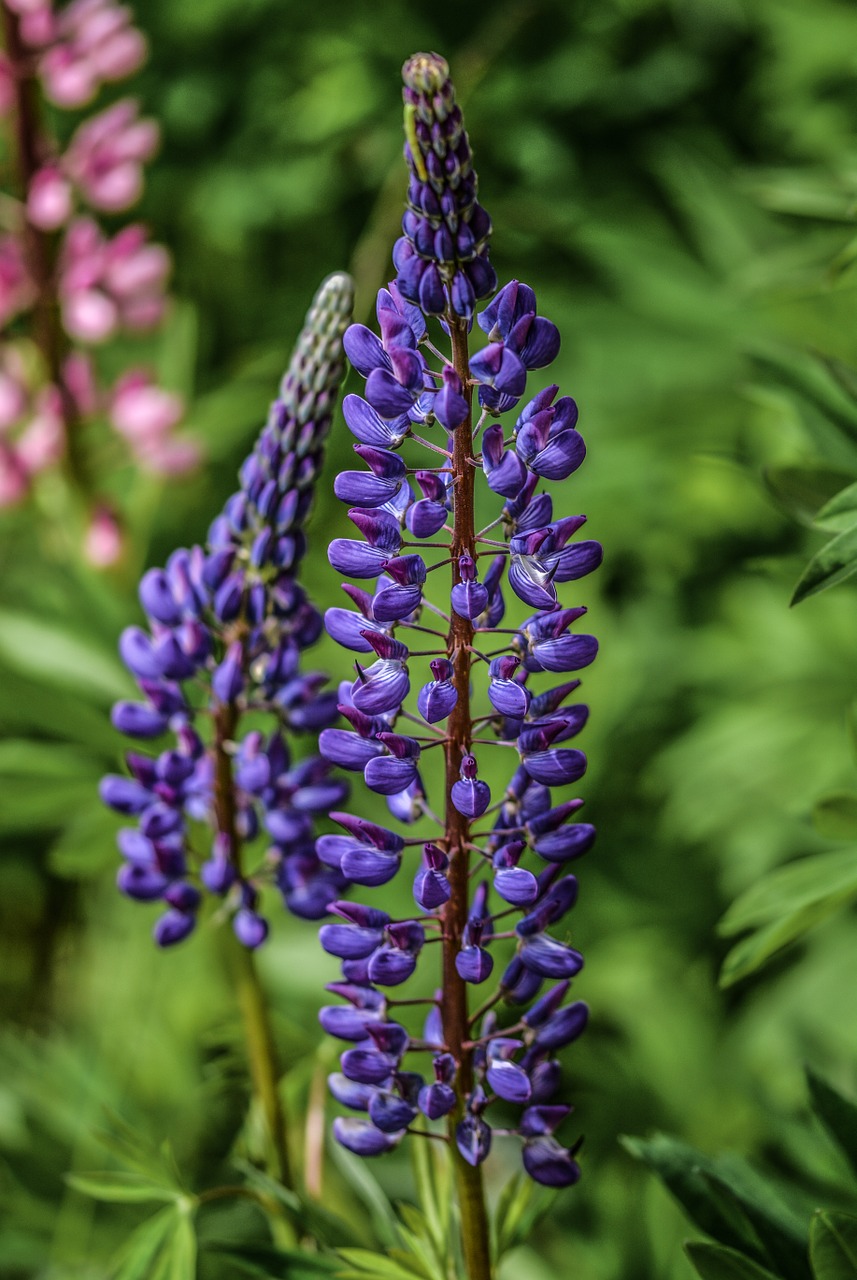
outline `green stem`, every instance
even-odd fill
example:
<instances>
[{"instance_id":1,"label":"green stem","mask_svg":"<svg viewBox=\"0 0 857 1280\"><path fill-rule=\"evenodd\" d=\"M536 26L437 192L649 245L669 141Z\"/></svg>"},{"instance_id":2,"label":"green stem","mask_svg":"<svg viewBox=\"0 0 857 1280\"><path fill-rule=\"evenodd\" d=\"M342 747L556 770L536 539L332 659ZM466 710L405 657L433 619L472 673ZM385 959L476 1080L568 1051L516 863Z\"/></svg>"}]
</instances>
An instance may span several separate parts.
<instances>
[{"instance_id":1,"label":"green stem","mask_svg":"<svg viewBox=\"0 0 857 1280\"><path fill-rule=\"evenodd\" d=\"M282 1184L291 1190L293 1186L288 1147L286 1119L279 1092L279 1069L267 1002L252 953L229 935L229 961L237 998L242 1014L250 1073L254 1091L262 1106L275 1154L277 1173ZM239 716L234 703L220 707L215 714L215 809L218 831L228 838L234 859L240 871L240 843L236 827L235 794L232 775L232 762L225 745L234 739Z\"/></svg>"},{"instance_id":2,"label":"green stem","mask_svg":"<svg viewBox=\"0 0 857 1280\"><path fill-rule=\"evenodd\" d=\"M465 1100L473 1087L473 1050L464 1046L470 1041L467 985L459 976L455 964L468 914L470 823L451 803L451 788L459 777L462 758L469 750L473 735L469 693L473 623L453 612L447 643L458 700L449 718L446 751L446 799L445 822L451 896L444 909L442 1013L445 1043L459 1065L456 1081L457 1104L449 1118L449 1132L461 1225L462 1246L468 1280L492 1280L488 1223L481 1166L472 1166L461 1156L455 1141L455 1131L465 1112ZM453 459L454 481L453 583L459 582L458 556L466 552L473 555L475 542L472 413L468 412L467 420L455 430ZM449 310L446 317L451 333L453 363L470 400L468 343L466 325Z\"/></svg>"}]
</instances>

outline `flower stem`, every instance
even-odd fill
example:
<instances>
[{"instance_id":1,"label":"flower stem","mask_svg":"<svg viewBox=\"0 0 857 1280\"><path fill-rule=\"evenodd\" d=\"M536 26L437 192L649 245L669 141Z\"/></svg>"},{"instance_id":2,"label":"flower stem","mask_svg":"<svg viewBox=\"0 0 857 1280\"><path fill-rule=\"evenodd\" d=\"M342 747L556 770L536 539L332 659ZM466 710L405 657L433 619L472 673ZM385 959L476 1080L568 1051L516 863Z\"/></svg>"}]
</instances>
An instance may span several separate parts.
<instances>
[{"instance_id":1,"label":"flower stem","mask_svg":"<svg viewBox=\"0 0 857 1280\"><path fill-rule=\"evenodd\" d=\"M65 436L66 465L71 482L85 495L90 487L80 449L78 416L76 407L63 378L63 360L66 353L67 341L60 319L52 238L28 221L24 212L22 232L26 261L35 286L33 338L43 357L50 381L59 393ZM15 98L15 149L23 210L32 179L43 163L38 81L35 76L34 61L22 42L18 16L1 3L6 52L12 67Z\"/></svg>"},{"instance_id":2,"label":"flower stem","mask_svg":"<svg viewBox=\"0 0 857 1280\"><path fill-rule=\"evenodd\" d=\"M491 1280L491 1268L488 1223L481 1167L470 1165L459 1152L454 1133L465 1112L465 1100L473 1087L472 1051L463 1047L469 1038L467 985L458 974L455 963L468 914L470 822L452 804L451 789L459 777L462 758L469 750L472 734L469 688L473 629L472 621L453 613L447 643L458 697L448 722L448 742L446 748L446 836L451 896L444 909L442 1021L446 1046L459 1064L456 1081L457 1103L448 1121L461 1223L462 1246L468 1280ZM453 459L454 530L452 539L453 585L459 581L458 557L465 552L472 555L475 547L473 437L471 412L455 432ZM453 363L470 402L467 326L449 309L446 317L451 336Z\"/></svg>"},{"instance_id":3,"label":"flower stem","mask_svg":"<svg viewBox=\"0 0 857 1280\"><path fill-rule=\"evenodd\" d=\"M274 1149L277 1175L286 1188L293 1189L293 1184L288 1149L286 1119L279 1093L279 1071L268 1006L252 953L229 934L229 964L243 1021L248 1061L253 1088L261 1104ZM218 831L228 838L240 873L240 843L236 828L235 795L232 773L232 761L226 745L234 740L239 716L235 705L231 703L219 708L215 715L215 811Z\"/></svg>"}]
</instances>

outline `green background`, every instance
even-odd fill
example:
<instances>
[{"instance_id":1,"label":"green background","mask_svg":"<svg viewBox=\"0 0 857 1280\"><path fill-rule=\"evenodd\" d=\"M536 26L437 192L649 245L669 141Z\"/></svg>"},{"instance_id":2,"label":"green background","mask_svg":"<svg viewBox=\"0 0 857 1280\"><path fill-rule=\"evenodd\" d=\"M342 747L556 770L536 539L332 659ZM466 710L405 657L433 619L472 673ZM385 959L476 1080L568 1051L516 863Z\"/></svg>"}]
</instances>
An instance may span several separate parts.
<instances>
[{"instance_id":1,"label":"green background","mask_svg":"<svg viewBox=\"0 0 857 1280\"><path fill-rule=\"evenodd\" d=\"M851 586L788 610L792 586L819 539L791 519L765 487L763 468L806 459L819 424L766 373L765 352L790 364L805 347L857 362L853 276L829 265L847 242L857 179L857 10L842 0L576 0L572 3L333 3L329 0L141 0L136 13L153 46L138 92L165 132L141 212L174 253L178 310L157 355L166 381L194 395L187 422L204 440L209 462L194 480L134 494L125 569L103 579L57 558L45 511L0 517L0 928L2 932L0 1085L0 1276L106 1277L110 1254L146 1209L96 1205L63 1183L64 1172L100 1163L90 1135L110 1108L154 1138L170 1137L187 1177L206 1183L231 1145L247 1089L234 1052L236 1016L212 927L167 954L150 945L151 911L115 893L114 820L99 811L93 782L120 755L107 710L126 685L114 651L120 627L140 619L133 588L138 569L203 536L265 414L312 293L327 272L346 267L356 275L358 319L366 319L387 273L404 194L398 66L416 48L446 55L464 106L500 279L524 278L564 336L552 376L578 400L589 459L556 496L557 511L586 513L606 561L584 592L602 652L583 684L593 712L584 738L591 765L582 790L600 841L583 864L572 937L588 961L576 988L594 1009L589 1033L567 1056L567 1084L584 1144L582 1184L561 1197L507 1272L523 1280L687 1280L693 1273L680 1248L690 1229L663 1189L620 1147L617 1136L665 1129L708 1152L732 1149L780 1175L798 1174L817 1203L840 1166L809 1117L802 1068L807 1059L847 1089L857 1087L857 936L852 908L829 919L760 974L722 991L717 975L729 945L715 927L730 902L769 869L795 856L838 847L809 821L816 798L854 780L846 712L857 688L857 611ZM275 1008L295 1106L335 1054L315 1023L322 983L334 976L310 926L286 917L272 898L273 937L258 958ZM305 578L321 605L339 601L324 542L348 525L329 488L318 493ZM349 463L350 435L338 418L328 455L327 480ZM258 1232L250 1210L225 1209L212 1234ZM371 1168L395 1196L407 1175L396 1161ZM323 642L316 664L345 674L345 655ZM491 1168L492 1193L512 1168L512 1153ZM226 1275L203 1250L200 1276ZM331 1170L331 1206L348 1193Z\"/></svg>"}]
</instances>

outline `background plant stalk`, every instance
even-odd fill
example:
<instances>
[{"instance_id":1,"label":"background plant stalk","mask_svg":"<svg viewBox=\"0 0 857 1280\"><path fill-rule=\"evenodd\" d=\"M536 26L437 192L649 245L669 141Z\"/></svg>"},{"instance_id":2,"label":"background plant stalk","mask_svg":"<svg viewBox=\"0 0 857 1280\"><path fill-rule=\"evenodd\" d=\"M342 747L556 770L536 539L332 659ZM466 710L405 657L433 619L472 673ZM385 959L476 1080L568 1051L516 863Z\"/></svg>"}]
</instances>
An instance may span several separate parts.
<instances>
[{"instance_id":1,"label":"background plant stalk","mask_svg":"<svg viewBox=\"0 0 857 1280\"><path fill-rule=\"evenodd\" d=\"M273 1144L278 1177L284 1186L291 1189L293 1184L288 1148L286 1119L279 1093L279 1069L267 1002L252 952L235 939L230 930L228 960L244 1025L246 1046L253 1089L261 1103ZM232 762L225 745L234 739L238 716L234 703L221 706L215 717L215 811L218 831L228 838L234 859L240 870L240 841L237 835Z\"/></svg>"},{"instance_id":2,"label":"background plant stalk","mask_svg":"<svg viewBox=\"0 0 857 1280\"><path fill-rule=\"evenodd\" d=\"M55 248L51 235L32 224L26 217L26 201L32 180L43 164L39 87L34 72L33 59L22 42L18 17L0 1L3 20L5 49L13 70L15 150L22 204L23 234L27 264L36 289L32 337L42 355L49 379L59 393L64 432L66 468L70 482L85 495L89 489L88 478L80 447L78 411L63 378L63 362L68 346L61 322L55 270Z\"/></svg>"},{"instance_id":3,"label":"background plant stalk","mask_svg":"<svg viewBox=\"0 0 857 1280\"><path fill-rule=\"evenodd\" d=\"M467 985L458 974L455 963L468 915L470 822L452 805L451 788L459 778L462 757L469 752L472 735L470 700L471 647L474 633L472 622L453 611L446 649L453 666L453 681L459 697L447 723L445 828L451 895L443 911L443 995L441 1007L446 1047L459 1064L456 1082L457 1104L449 1118L450 1147L454 1164L465 1262L469 1280L491 1280L491 1267L488 1223L481 1166L471 1166L458 1151L454 1132L465 1111L465 1099L473 1087L472 1049L462 1047L469 1039ZM475 558L474 473L472 413L469 407L467 419L454 431L453 458L454 529L451 549L453 584L459 583L458 557L466 552ZM472 401L466 324L448 308L446 319L450 329L453 364L465 390L468 407Z\"/></svg>"}]
</instances>

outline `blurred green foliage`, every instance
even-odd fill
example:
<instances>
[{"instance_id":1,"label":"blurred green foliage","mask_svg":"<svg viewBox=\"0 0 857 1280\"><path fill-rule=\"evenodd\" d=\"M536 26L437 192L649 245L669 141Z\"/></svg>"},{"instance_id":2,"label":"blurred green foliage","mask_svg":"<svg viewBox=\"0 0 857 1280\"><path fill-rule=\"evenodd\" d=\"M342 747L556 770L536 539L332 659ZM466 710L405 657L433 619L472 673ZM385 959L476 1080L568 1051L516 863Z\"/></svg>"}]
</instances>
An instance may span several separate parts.
<instances>
[{"instance_id":1,"label":"blurred green foliage","mask_svg":"<svg viewBox=\"0 0 857 1280\"><path fill-rule=\"evenodd\" d=\"M309 298L328 270L351 266L364 315L386 274L403 196L398 66L417 47L438 48L449 60L465 106L500 276L525 278L564 334L555 377L579 401L590 460L568 487L568 511L584 510L607 555L588 605L603 651L584 686L592 706L585 797L601 839L583 868L574 942L588 957L578 988L594 1009L593 1027L569 1056L569 1086L586 1139L584 1182L557 1200L503 1272L520 1280L689 1280L682 1212L616 1139L662 1129L709 1156L726 1148L803 1190L791 1213L844 1208L842 1158L809 1118L804 1060L852 1096L857 1086L857 936L852 909L817 912L825 896L854 903L854 865L843 852L856 805L846 712L856 694L854 584L787 609L795 580L823 539L800 525L857 475L853 446L830 407L855 421L829 364L857 365L850 221L857 192L857 13L847 0L523 0L489 6L275 0L139 0L137 13L154 49L140 92L166 131L143 211L174 252L181 309L157 357L175 384L195 365L196 399L190 422L205 438L211 464L193 483L139 495L125 568L102 580L67 556L39 511L0 522L0 928L4 940L0 1002L9 1023L0 1047L0 1274L12 1280L80 1280L116 1274L108 1261L154 1206L95 1201L64 1175L112 1167L101 1136L129 1123L156 1151L165 1137L193 1195L223 1179L232 1153L258 1150L233 1005L212 929L168 955L153 950L147 909L120 899L113 887L115 821L98 808L94 783L119 752L106 712L127 683L114 652L118 630L138 617L133 588L141 567L202 536L262 418ZM295 1110L313 1105L334 1053L314 1021L321 986L333 973L310 928L282 915L261 958ZM811 853L834 879L790 888L812 928L755 974L720 991L717 976L729 947L715 927L738 894L725 926L756 938L781 918L775 892ZM202 1280L236 1274L223 1240L288 1250L252 1203L237 1200L197 1210ZM341 1157L325 1161L325 1204L348 1223L340 1242L358 1249L384 1237L384 1198ZM344 511L319 492L308 577L322 606L338 596L324 538L345 529ZM152 1269L167 1237L188 1249L180 1207L150 1221ZM370 1168L394 1198L413 1185L398 1156ZM760 1271L717 1269L699 1245L693 1263L702 1274L759 1278ZM329 475L344 467L351 444L343 426L330 448ZM341 669L340 652L322 642L317 665ZM513 1169L512 1155L489 1184L493 1196Z\"/></svg>"}]
</instances>

